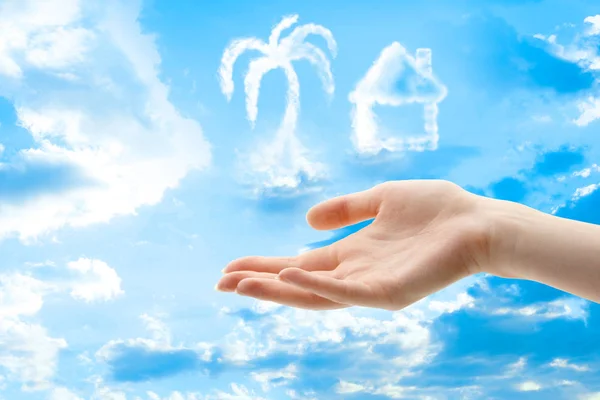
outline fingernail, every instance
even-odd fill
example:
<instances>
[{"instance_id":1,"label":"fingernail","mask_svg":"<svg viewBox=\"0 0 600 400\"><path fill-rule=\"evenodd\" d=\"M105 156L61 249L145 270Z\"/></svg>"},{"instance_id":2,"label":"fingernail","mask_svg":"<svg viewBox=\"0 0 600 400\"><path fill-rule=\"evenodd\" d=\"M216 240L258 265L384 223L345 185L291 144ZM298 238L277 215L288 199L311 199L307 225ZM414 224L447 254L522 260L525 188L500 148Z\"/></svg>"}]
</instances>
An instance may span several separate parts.
<instances>
[{"instance_id":1,"label":"fingernail","mask_svg":"<svg viewBox=\"0 0 600 400\"><path fill-rule=\"evenodd\" d=\"M215 292L216 291L220 291L219 286L217 283L214 287Z\"/></svg>"}]
</instances>

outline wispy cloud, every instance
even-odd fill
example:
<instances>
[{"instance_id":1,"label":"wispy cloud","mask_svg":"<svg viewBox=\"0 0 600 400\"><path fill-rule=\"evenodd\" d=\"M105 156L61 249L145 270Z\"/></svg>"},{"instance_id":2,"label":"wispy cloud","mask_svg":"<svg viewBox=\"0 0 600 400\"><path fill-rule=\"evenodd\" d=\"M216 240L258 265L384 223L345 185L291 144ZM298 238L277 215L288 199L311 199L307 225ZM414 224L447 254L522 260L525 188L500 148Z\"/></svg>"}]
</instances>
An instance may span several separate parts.
<instances>
[{"instance_id":1,"label":"wispy cloud","mask_svg":"<svg viewBox=\"0 0 600 400\"><path fill-rule=\"evenodd\" d=\"M579 365L574 363L570 363L569 360L561 358L555 358L549 365L552 367L557 368L570 369L579 372L585 372L590 370L589 366L585 365Z\"/></svg>"},{"instance_id":2,"label":"wispy cloud","mask_svg":"<svg viewBox=\"0 0 600 400\"><path fill-rule=\"evenodd\" d=\"M570 319L586 321L589 314L588 308L590 303L580 298L571 297L567 297L545 302L541 302L534 304L518 307L503 307L492 310L492 315L508 315L525 318L531 320L538 319L542 320L561 319Z\"/></svg>"},{"instance_id":3,"label":"wispy cloud","mask_svg":"<svg viewBox=\"0 0 600 400\"><path fill-rule=\"evenodd\" d=\"M349 100L353 104L352 123L354 131L352 139L355 149L360 153L373 156L384 150L390 152L436 150L439 138L437 121L438 105L447 95L447 89L434 75L432 69L432 53L430 49L418 49L415 56L410 55L400 43L395 42L384 49L363 78L358 83L355 89L349 96ZM419 103L423 106L424 132L404 137L399 136L383 137L373 106L400 106Z\"/></svg>"},{"instance_id":4,"label":"wispy cloud","mask_svg":"<svg viewBox=\"0 0 600 400\"><path fill-rule=\"evenodd\" d=\"M527 358L525 357L520 357L517 361L509 365L506 372L505 376L510 377L512 377L521 374L525 368L527 364Z\"/></svg>"},{"instance_id":5,"label":"wispy cloud","mask_svg":"<svg viewBox=\"0 0 600 400\"><path fill-rule=\"evenodd\" d=\"M267 42L254 38L237 39L231 42L224 52L219 71L219 76L222 91L229 100L234 92L233 66L239 56L246 51L253 50L261 53L261 57L251 61L243 83L246 94L246 109L249 122L253 128L259 111L257 105L262 77L270 71L279 68L283 70L288 82L287 103L282 122L273 139L261 143L261 148L256 152L241 160L241 171L247 171L250 166L250 174L242 174L242 179L254 186L254 193L260 195L292 195L315 187L310 184L324 177L325 172L323 164L310 161L307 155L307 151L297 138L296 131L300 106L300 82L291 62L306 59L317 69L326 93L331 96L334 92L334 83L329 60L326 54L319 48L304 40L310 35L319 35L325 39L332 57L336 57L337 45L332 34L328 29L316 24L307 24L296 27L288 36L281 38L282 32L297 23L299 15L291 15L283 18L273 29Z\"/></svg>"}]
</instances>

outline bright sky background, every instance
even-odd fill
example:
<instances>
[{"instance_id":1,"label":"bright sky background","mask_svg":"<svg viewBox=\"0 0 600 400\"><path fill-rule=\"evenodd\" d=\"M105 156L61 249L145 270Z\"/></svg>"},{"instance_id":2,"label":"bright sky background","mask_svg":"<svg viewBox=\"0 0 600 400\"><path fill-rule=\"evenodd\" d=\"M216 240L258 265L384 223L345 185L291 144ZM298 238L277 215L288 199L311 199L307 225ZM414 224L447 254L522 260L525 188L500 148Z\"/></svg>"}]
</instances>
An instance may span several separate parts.
<instances>
[{"instance_id":1,"label":"bright sky background","mask_svg":"<svg viewBox=\"0 0 600 400\"><path fill-rule=\"evenodd\" d=\"M353 309L326 313L299 311L213 291L226 263L243 255L291 255L306 247L324 245L356 230L358 226L329 234L310 230L303 217L309 206L335 195L365 189L385 180L412 178L447 178L476 193L515 201L566 217L600 224L600 6L597 0L278 1L204 0L0 0L0 398L65 400L352 399L600 399L600 306L536 284L477 275L400 312ZM286 28L268 42L273 28L283 20ZM241 45L256 48L237 55ZM232 42L252 37L262 41Z\"/></svg>"}]
</instances>

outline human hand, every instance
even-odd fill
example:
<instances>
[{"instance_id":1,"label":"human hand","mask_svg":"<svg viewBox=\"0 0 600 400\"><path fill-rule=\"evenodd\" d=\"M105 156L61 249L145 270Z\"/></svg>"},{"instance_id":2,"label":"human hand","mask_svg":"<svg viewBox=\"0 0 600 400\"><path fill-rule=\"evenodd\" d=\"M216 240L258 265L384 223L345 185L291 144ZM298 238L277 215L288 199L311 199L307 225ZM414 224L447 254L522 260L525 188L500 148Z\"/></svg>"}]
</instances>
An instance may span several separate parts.
<instances>
[{"instance_id":1,"label":"human hand","mask_svg":"<svg viewBox=\"0 0 600 400\"><path fill-rule=\"evenodd\" d=\"M244 257L231 262L223 271L224 275L217 284L217 289L295 307L311 309L336 309L354 305L392 310L399 310L465 277L482 271L491 265L492 227L484 211L486 202L492 200L469 193L451 182L436 180L387 181L368 190L327 200L309 210L306 221L317 230L331 230L374 218L373 224L331 245L290 257Z\"/></svg>"}]
</instances>

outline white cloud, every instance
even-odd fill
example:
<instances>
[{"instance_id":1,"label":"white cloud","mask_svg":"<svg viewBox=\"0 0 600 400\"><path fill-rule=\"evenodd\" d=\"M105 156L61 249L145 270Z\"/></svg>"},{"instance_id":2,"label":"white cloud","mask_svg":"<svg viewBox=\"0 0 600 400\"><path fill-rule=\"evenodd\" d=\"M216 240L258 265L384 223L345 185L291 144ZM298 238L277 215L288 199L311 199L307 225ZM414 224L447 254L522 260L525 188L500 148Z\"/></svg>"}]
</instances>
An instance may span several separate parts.
<instances>
[{"instance_id":1,"label":"white cloud","mask_svg":"<svg viewBox=\"0 0 600 400\"><path fill-rule=\"evenodd\" d=\"M40 68L61 69L84 61L88 45L93 40L93 34L85 28L71 28L57 27L56 29L43 35L33 36L28 44L26 51L26 60L33 66Z\"/></svg>"},{"instance_id":2,"label":"white cloud","mask_svg":"<svg viewBox=\"0 0 600 400\"><path fill-rule=\"evenodd\" d=\"M585 365L580 365L572 363L571 363L566 359L559 358L555 358L549 365L556 368L571 369L578 372L586 372L590 370L589 366Z\"/></svg>"},{"instance_id":3,"label":"white cloud","mask_svg":"<svg viewBox=\"0 0 600 400\"><path fill-rule=\"evenodd\" d=\"M91 397L91 400L127 400L127 396L124 392L112 389L108 387L100 387L95 390Z\"/></svg>"},{"instance_id":4,"label":"white cloud","mask_svg":"<svg viewBox=\"0 0 600 400\"><path fill-rule=\"evenodd\" d=\"M588 30L587 30L586 34L591 36L594 35L600 35L600 15L597 15L593 16L589 16L584 19L584 22L589 24Z\"/></svg>"},{"instance_id":5,"label":"white cloud","mask_svg":"<svg viewBox=\"0 0 600 400\"><path fill-rule=\"evenodd\" d=\"M206 400L267 400L264 398L259 396L253 391L242 385L231 383L231 393L216 390L214 395L210 395L206 396Z\"/></svg>"},{"instance_id":6,"label":"white cloud","mask_svg":"<svg viewBox=\"0 0 600 400\"><path fill-rule=\"evenodd\" d=\"M461 309L468 308L473 308L474 306L475 299L466 292L461 292L463 293L459 293L454 301L449 301L445 302L441 301L433 300L429 302L429 308L434 311L437 311L441 313L452 313Z\"/></svg>"},{"instance_id":7,"label":"white cloud","mask_svg":"<svg viewBox=\"0 0 600 400\"><path fill-rule=\"evenodd\" d=\"M391 384L387 384L381 387L380 387L373 391L374 394L377 394L387 396L388 398L397 399L406 398L407 393L415 389L414 387L406 387L398 385Z\"/></svg>"},{"instance_id":8,"label":"white cloud","mask_svg":"<svg viewBox=\"0 0 600 400\"><path fill-rule=\"evenodd\" d=\"M589 303L583 299L566 297L548 302L543 302L521 307L503 307L493 310L491 314L498 315L508 315L538 319L543 319L547 320L563 318L566 319L580 319L585 322L587 320Z\"/></svg>"},{"instance_id":9,"label":"white cloud","mask_svg":"<svg viewBox=\"0 0 600 400\"><path fill-rule=\"evenodd\" d=\"M402 355L389 360L395 368L408 369L425 362L437 353L437 348L431 341L429 330L417 319L400 312L387 317L377 318L348 310L339 310L319 313L303 310L286 310L271 316L259 329L240 321L238 328L225 337L224 358L241 363L276 352L286 351L292 354L302 354L308 347L324 343L335 343L344 348L371 348L377 344L385 344L397 347L402 350ZM354 336L353 342L345 343L346 331Z\"/></svg>"},{"instance_id":10,"label":"white cloud","mask_svg":"<svg viewBox=\"0 0 600 400\"><path fill-rule=\"evenodd\" d=\"M68 389L63 387L57 387L52 389L50 393L49 400L85 400L81 397L80 397Z\"/></svg>"},{"instance_id":11,"label":"white cloud","mask_svg":"<svg viewBox=\"0 0 600 400\"><path fill-rule=\"evenodd\" d=\"M197 122L182 116L169 100L169 87L159 79L160 56L151 35L142 33L137 20L141 3L114 0L98 3L98 7L83 8L77 0L28 1L3 3L0 15L0 30L11 33L0 47L0 74L20 80L19 89L11 89L14 85L5 85L0 94L15 99L18 123L30 132L36 147L19 151L20 164L65 165L74 170L78 179L59 193L40 192L17 203L4 200L0 203L0 238L15 234L24 239L30 239L65 226L80 226L107 221L116 216L134 214L140 206L158 204L167 189L176 187L181 179L192 169L204 169L210 162L210 149ZM44 84L44 91L36 91L41 73L49 75ZM67 86L64 82L65 77L72 79Z\"/></svg>"},{"instance_id":12,"label":"white cloud","mask_svg":"<svg viewBox=\"0 0 600 400\"><path fill-rule=\"evenodd\" d=\"M574 191L570 198L566 198L565 200L570 200L571 203L577 202L583 198L588 196L600 189L600 183L593 183L585 186L579 187L572 187ZM587 179L594 173L600 172L600 168L597 164L593 164L589 167L578 171L573 172L571 176L580 178ZM566 207L568 203L564 200L562 203L554 206L551 211L552 214L555 214Z\"/></svg>"},{"instance_id":13,"label":"white cloud","mask_svg":"<svg viewBox=\"0 0 600 400\"><path fill-rule=\"evenodd\" d=\"M577 398L580 400L600 400L600 392L594 392L596 393L590 393L581 395Z\"/></svg>"},{"instance_id":14,"label":"white cloud","mask_svg":"<svg viewBox=\"0 0 600 400\"><path fill-rule=\"evenodd\" d=\"M414 151L435 150L439 139L437 121L438 105L445 97L448 89L432 74L431 55L431 49L418 49L415 57L411 56L400 43L394 42L383 50L378 58L357 85L354 91L350 93L349 100L353 104L352 117L352 123L354 131L352 138L355 149L362 154L373 155L378 153L382 150L393 151ZM410 104L422 104L424 108L424 132L406 137L381 137L380 128L373 107L377 105L390 106L401 106ZM402 88L398 89L398 83L402 83Z\"/></svg>"},{"instance_id":15,"label":"white cloud","mask_svg":"<svg viewBox=\"0 0 600 400\"><path fill-rule=\"evenodd\" d=\"M517 375L521 373L525 368L527 364L527 358L525 357L520 357L516 362L509 365L506 372L506 376L509 377Z\"/></svg>"},{"instance_id":16,"label":"white cloud","mask_svg":"<svg viewBox=\"0 0 600 400\"><path fill-rule=\"evenodd\" d=\"M79 279L73 282L72 287L71 294L74 298L83 300L87 302L102 301L106 301L114 299L125 293L121 288L121 279L115 270L102 261L84 258L81 258L76 261L70 262L66 265L70 270L75 271L80 275Z\"/></svg>"},{"instance_id":17,"label":"white cloud","mask_svg":"<svg viewBox=\"0 0 600 400\"><path fill-rule=\"evenodd\" d=\"M27 321L28 317L34 316L42 308L44 296L53 291L54 287L34 278L18 274L0 275L0 344L0 367L6 371L8 379L22 382L23 386L30 389L44 389L50 387L50 381L54 374L56 367L58 352L66 347L67 343L64 339L51 337L43 326L37 323Z\"/></svg>"},{"instance_id":18,"label":"white cloud","mask_svg":"<svg viewBox=\"0 0 600 400\"><path fill-rule=\"evenodd\" d=\"M551 51L557 56L571 62L577 63L583 68L590 71L600 71L600 53L598 49L600 44L599 36L600 34L600 15L585 17L584 22L585 26L583 32L575 36L574 40L570 44L566 45L559 44L556 35L547 36L539 34L534 35L534 37L547 43ZM575 104L578 110L579 115L571 120L577 126L583 127L587 126L600 118L600 95L596 93L591 95L587 94L582 98L578 99ZM597 79L596 86L596 91L600 86Z\"/></svg>"},{"instance_id":19,"label":"white cloud","mask_svg":"<svg viewBox=\"0 0 600 400\"><path fill-rule=\"evenodd\" d=\"M53 286L38 280L30 276L18 274L12 274L8 275L0 275L0 311L0 319L7 318L14 318L22 316L33 316L42 308L44 295L54 290Z\"/></svg>"},{"instance_id":20,"label":"white cloud","mask_svg":"<svg viewBox=\"0 0 600 400\"><path fill-rule=\"evenodd\" d=\"M551 35L547 36L540 34L533 35L534 37L547 43L550 49L556 56L568 61L576 63L588 71L600 71L600 53L599 49L600 43L600 15L586 17L584 20L585 25L583 31L575 36L573 40L570 44L566 45L559 44L556 35ZM578 116L572 119L573 123L578 126L583 127L587 126L600 118L600 96L597 92L600 87L600 81L596 80L595 89L596 93L588 94L581 98L576 100L575 105L578 110Z\"/></svg>"},{"instance_id":21,"label":"white cloud","mask_svg":"<svg viewBox=\"0 0 600 400\"><path fill-rule=\"evenodd\" d=\"M171 333L169 328L163 321L156 317L151 316L147 314L143 314L139 317L144 323L147 331L151 334L153 340L160 345L157 347L169 346L171 342Z\"/></svg>"},{"instance_id":22,"label":"white cloud","mask_svg":"<svg viewBox=\"0 0 600 400\"><path fill-rule=\"evenodd\" d=\"M576 201L583 197L587 196L591 194L600 188L600 184L592 184L581 188L577 188L575 192L572 197L572 201Z\"/></svg>"},{"instance_id":23,"label":"white cloud","mask_svg":"<svg viewBox=\"0 0 600 400\"><path fill-rule=\"evenodd\" d=\"M202 400L206 398L196 393L184 393L177 391L171 393L165 397L162 397L157 394L153 392L149 391L147 394L149 400Z\"/></svg>"},{"instance_id":24,"label":"white cloud","mask_svg":"<svg viewBox=\"0 0 600 400\"><path fill-rule=\"evenodd\" d=\"M78 397L69 397L68 390L60 387L53 388L52 381L56 370L59 352L67 347L67 342L62 338L53 337L44 326L34 319L42 309L46 297L63 293L72 290L72 296L88 301L101 299L106 300L112 298L115 292L113 284L115 277L120 281L116 273L112 275L107 269L114 271L100 261L94 260L95 266L87 265L84 258L68 266L86 274L83 280L78 277L72 280L54 280L42 281L33 276L14 272L0 275L0 348L0 369L6 371L9 380L23 383L23 387L33 390L51 390L52 399L74 399ZM34 272L43 267L39 266L34 270L28 272ZM54 263L45 262L53 267L56 268Z\"/></svg>"},{"instance_id":25,"label":"white cloud","mask_svg":"<svg viewBox=\"0 0 600 400\"><path fill-rule=\"evenodd\" d=\"M558 44L557 35L553 34L548 36L540 34L533 35L533 37L546 42L549 46L549 48L555 55L568 61L577 63L581 66L589 70L600 70L600 54L595 46L598 33L596 29L596 25L598 16L586 17L583 22L586 24L582 32L576 35L570 44L566 45Z\"/></svg>"},{"instance_id":26,"label":"white cloud","mask_svg":"<svg viewBox=\"0 0 600 400\"><path fill-rule=\"evenodd\" d=\"M289 384L291 380L295 379L297 376L297 366L291 364L286 367L282 369L270 371L260 372L251 372L251 377L257 382L261 384L261 387L264 392L268 392L271 388L271 387L275 387Z\"/></svg>"},{"instance_id":27,"label":"white cloud","mask_svg":"<svg viewBox=\"0 0 600 400\"><path fill-rule=\"evenodd\" d=\"M4 345L0 352L0 366L7 371L9 380L15 380L23 383L24 388L34 390L45 389L51 386L50 380L54 375L57 365L58 352L68 346L64 339L51 337L44 326L38 324L25 322L18 319L3 319L0 329L0 340Z\"/></svg>"},{"instance_id":28,"label":"white cloud","mask_svg":"<svg viewBox=\"0 0 600 400\"><path fill-rule=\"evenodd\" d=\"M405 312L424 321L431 321L439 317L445 313L452 313L464 309L470 309L475 308L475 300L472 296L468 294L468 290L474 286L486 284L485 279L480 277L470 277L459 281L425 298L405 309Z\"/></svg>"},{"instance_id":29,"label":"white cloud","mask_svg":"<svg viewBox=\"0 0 600 400\"><path fill-rule=\"evenodd\" d=\"M141 337L126 339L119 339L111 340L102 346L95 354L96 359L105 362L109 362L116 356L115 352L122 346L145 348L151 350L169 351L179 349L191 349L197 352L199 358L206 361L211 359L214 346L208 343L201 342L187 348L182 344L174 345L172 339L171 329L160 319L165 316L151 316L147 314L143 314L139 317L150 335L150 337Z\"/></svg>"},{"instance_id":30,"label":"white cloud","mask_svg":"<svg viewBox=\"0 0 600 400\"><path fill-rule=\"evenodd\" d=\"M281 22L273 28L268 43L256 38L243 38L232 41L224 52L219 72L221 90L229 100L234 92L233 66L238 57L245 51L253 50L262 53L261 57L251 61L244 82L247 116L253 128L259 111L257 106L261 80L265 74L272 70L280 68L284 71L288 82L287 105L282 122L274 138L268 138L259 144L259 149L248 156L240 158L240 178L253 185L255 194L280 195L292 195L315 188L310 183L314 183L325 177L325 168L322 164L308 160L306 150L297 137L296 132L300 103L300 86L298 77L291 62L304 59L316 67L327 94L332 95L334 91L334 82L328 57L322 50L305 40L308 35L319 35L324 38L333 57L336 55L337 45L330 31L319 25L307 24L296 27L287 37L280 38L282 32L292 27L298 20L298 15L283 17Z\"/></svg>"},{"instance_id":31,"label":"white cloud","mask_svg":"<svg viewBox=\"0 0 600 400\"><path fill-rule=\"evenodd\" d=\"M573 122L578 126L582 127L588 125L592 122L600 118L600 98L596 97L587 97L589 98L580 100L577 106L579 110L580 114Z\"/></svg>"},{"instance_id":32,"label":"white cloud","mask_svg":"<svg viewBox=\"0 0 600 400\"><path fill-rule=\"evenodd\" d=\"M414 391L416 387L406 387L394 384L385 384L378 387L366 386L341 380L336 386L336 393L341 394L369 393L377 395L382 395L393 399L406 397L407 392Z\"/></svg>"},{"instance_id":33,"label":"white cloud","mask_svg":"<svg viewBox=\"0 0 600 400\"><path fill-rule=\"evenodd\" d=\"M265 398L258 396L255 392L240 384L232 383L230 386L230 392L219 390L214 390L209 394L203 394L196 392L188 392L174 391L164 396L162 396L152 391L147 391L145 399L152 400L266 400ZM101 380L91 400L128 400L124 392L116 391L106 386L102 386ZM135 396L132 400L142 400L142 396Z\"/></svg>"},{"instance_id":34,"label":"white cloud","mask_svg":"<svg viewBox=\"0 0 600 400\"><path fill-rule=\"evenodd\" d=\"M577 382L576 381L566 380L562 380L558 382L557 381L557 386L572 386L577 384Z\"/></svg>"},{"instance_id":35,"label":"white cloud","mask_svg":"<svg viewBox=\"0 0 600 400\"><path fill-rule=\"evenodd\" d=\"M582 169L583 170L573 172L573 176L576 176L584 178L588 178L592 173L593 172L600 172L600 166L594 163L591 167Z\"/></svg>"},{"instance_id":36,"label":"white cloud","mask_svg":"<svg viewBox=\"0 0 600 400\"><path fill-rule=\"evenodd\" d=\"M56 265L53 261L47 260L40 262L26 262L24 263L25 267L32 268L38 268L51 267L55 267Z\"/></svg>"},{"instance_id":37,"label":"white cloud","mask_svg":"<svg viewBox=\"0 0 600 400\"><path fill-rule=\"evenodd\" d=\"M28 67L49 68L63 68L75 63L81 62L86 51L88 42L92 35L90 31L77 26L77 22L81 15L81 5L79 0L55 0L51 1L37 0L25 0L17 2L4 2L0 4L0 35L4 39L0 47L0 74L19 79L23 74L23 70Z\"/></svg>"},{"instance_id":38,"label":"white cloud","mask_svg":"<svg viewBox=\"0 0 600 400\"><path fill-rule=\"evenodd\" d=\"M349 394L354 393L363 392L367 389L365 386L341 380L337 385L336 388L336 393L341 394Z\"/></svg>"},{"instance_id":39,"label":"white cloud","mask_svg":"<svg viewBox=\"0 0 600 400\"><path fill-rule=\"evenodd\" d=\"M534 381L526 381L519 384L515 385L515 389L518 391L526 392L527 391L538 391L542 389L541 385Z\"/></svg>"}]
</instances>

